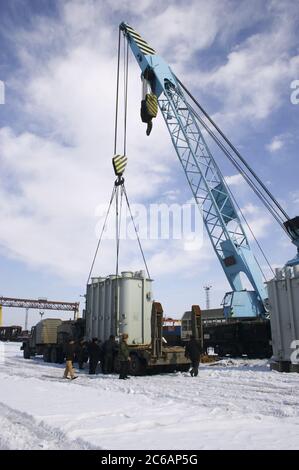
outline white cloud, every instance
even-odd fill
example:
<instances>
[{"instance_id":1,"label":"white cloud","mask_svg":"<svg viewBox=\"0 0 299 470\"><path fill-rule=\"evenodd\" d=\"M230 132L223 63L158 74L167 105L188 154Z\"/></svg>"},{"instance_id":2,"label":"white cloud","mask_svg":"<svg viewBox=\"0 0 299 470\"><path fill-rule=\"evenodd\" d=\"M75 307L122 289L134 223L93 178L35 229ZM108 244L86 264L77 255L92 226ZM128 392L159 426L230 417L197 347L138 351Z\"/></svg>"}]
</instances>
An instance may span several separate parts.
<instances>
[{"instance_id":1,"label":"white cloud","mask_svg":"<svg viewBox=\"0 0 299 470\"><path fill-rule=\"evenodd\" d=\"M281 149L284 145L284 140L279 136L275 136L270 143L266 145L266 149L271 153L273 153Z\"/></svg>"},{"instance_id":2,"label":"white cloud","mask_svg":"<svg viewBox=\"0 0 299 470\"><path fill-rule=\"evenodd\" d=\"M227 176L226 175L225 180L229 187L230 186L238 186L244 183L245 181L242 175L240 174L236 174L234 175Z\"/></svg>"},{"instance_id":3,"label":"white cloud","mask_svg":"<svg viewBox=\"0 0 299 470\"><path fill-rule=\"evenodd\" d=\"M208 47L218 39L224 43L227 38L257 20L260 2L253 2L257 9L247 6L251 2L244 2L241 9L235 9L235 1L224 0L219 9L219 2L192 1L176 4L169 2L158 5L148 1L102 2L73 1L60 4L61 19L33 17L31 28L5 32L14 42L20 62L19 74L8 82L20 98L19 107L15 109L19 117L18 132L7 127L0 130L1 161L0 212L1 221L0 242L8 255L24 261L28 264L50 270L68 279L84 279L96 241L94 231L96 220L94 211L99 203L105 203L110 195L114 177L111 164L113 145L117 26L121 19L132 19L132 24L169 61L188 75L193 54ZM196 82L220 97L226 111L232 108L244 117L265 117L273 107L273 101L282 82L294 69L299 60L285 53L292 39L286 30L286 21L284 17L271 32L257 35L245 41L228 54L227 63L208 73L199 73L196 60L191 69ZM159 200L161 193L172 199L178 194L173 188L174 152L161 116L155 121L151 138L145 137L145 126L140 121L140 72L133 59L130 70L128 137L129 162L126 174L128 193L131 201L142 202L150 198ZM186 253L183 246L170 243L165 247L147 242L152 273L197 272L199 262L206 251L195 256L194 252ZM114 245L107 242L97 265L98 272L105 273L114 269ZM133 243L123 246L123 264L141 263L134 253ZM240 174L227 177L233 186L241 183ZM253 217L259 231L263 228L257 217ZM261 83L267 84L261 95ZM248 14L251 8L253 17Z\"/></svg>"},{"instance_id":4,"label":"white cloud","mask_svg":"<svg viewBox=\"0 0 299 470\"><path fill-rule=\"evenodd\" d=\"M254 124L259 120L267 118L271 113L282 105L284 99L289 101L289 81L296 76L299 64L299 57L297 49L297 32L299 11L295 4L289 1L283 8L281 2L274 1L266 4L267 9L268 25L262 31L247 37L229 51L226 61L213 69L208 71L199 73L195 70L192 78L194 83L196 78L198 88L217 98L224 108L218 111L215 117L218 122L234 125L236 121L245 120Z\"/></svg>"},{"instance_id":5,"label":"white cloud","mask_svg":"<svg viewBox=\"0 0 299 470\"><path fill-rule=\"evenodd\" d=\"M249 203L241 209L254 235L258 240L261 238L266 238L269 234L269 226L275 223L272 217L268 214L264 208L255 205L251 203ZM248 228L246 224L244 224L244 228L249 239L251 241L254 239Z\"/></svg>"},{"instance_id":6,"label":"white cloud","mask_svg":"<svg viewBox=\"0 0 299 470\"><path fill-rule=\"evenodd\" d=\"M299 191L294 192L292 195L291 193L291 197L293 204L299 204Z\"/></svg>"},{"instance_id":7,"label":"white cloud","mask_svg":"<svg viewBox=\"0 0 299 470\"><path fill-rule=\"evenodd\" d=\"M7 255L23 261L32 266L46 268L65 278L82 281L86 275L96 242L94 230L96 224L95 209L99 203L107 204L115 177L112 169L116 60L115 40L112 47L111 41L114 31L105 22L105 18L97 12L97 23L91 13L91 2L74 2L74 16L70 11L70 3L64 6L62 22L50 21L46 24L44 18L35 18L35 23L32 31L15 31L17 49L22 65L19 79L15 77L12 83L15 88L22 91L20 107L22 111L17 127L25 130L18 133L7 127L0 130L1 162L2 166L0 211L3 229L0 235L0 242L6 251ZM141 84L136 64L130 80L129 101L130 113L128 123L128 153L127 188L130 201L159 197L161 185L164 190L171 189L171 169L168 165L170 142L160 117L156 123L150 140L145 135L145 126L140 121L139 113ZM108 244L101 256L101 272L114 270L114 244ZM61 43L60 50L53 49L44 57L46 35ZM122 135L120 131L118 152L122 149Z\"/></svg>"},{"instance_id":8,"label":"white cloud","mask_svg":"<svg viewBox=\"0 0 299 470\"><path fill-rule=\"evenodd\" d=\"M166 191L162 194L167 200L172 201L176 201L178 197L181 192L179 189L173 189L175 190L170 190Z\"/></svg>"},{"instance_id":9,"label":"white cloud","mask_svg":"<svg viewBox=\"0 0 299 470\"><path fill-rule=\"evenodd\" d=\"M169 243L168 241L164 244L160 243L160 250L151 256L150 260L151 270L155 275L160 276L172 273L178 273L180 277L191 278L198 274L204 272L209 269L208 261L214 260L216 256L206 235L202 246L198 245L198 249L186 250L184 248L185 241L173 242Z\"/></svg>"},{"instance_id":10,"label":"white cloud","mask_svg":"<svg viewBox=\"0 0 299 470\"><path fill-rule=\"evenodd\" d=\"M171 65L175 64L176 70L188 75L186 64L195 71L196 53L208 48L217 41L225 45L230 37L234 37L241 31L258 20L265 10L261 2L254 0L250 2L238 2L238 9L234 0L221 0L221 7L218 0L188 0L184 2L163 1L163 3L151 4L151 9L145 10L141 20L137 18L136 28L151 44ZM152 14L150 22L145 20Z\"/></svg>"}]
</instances>

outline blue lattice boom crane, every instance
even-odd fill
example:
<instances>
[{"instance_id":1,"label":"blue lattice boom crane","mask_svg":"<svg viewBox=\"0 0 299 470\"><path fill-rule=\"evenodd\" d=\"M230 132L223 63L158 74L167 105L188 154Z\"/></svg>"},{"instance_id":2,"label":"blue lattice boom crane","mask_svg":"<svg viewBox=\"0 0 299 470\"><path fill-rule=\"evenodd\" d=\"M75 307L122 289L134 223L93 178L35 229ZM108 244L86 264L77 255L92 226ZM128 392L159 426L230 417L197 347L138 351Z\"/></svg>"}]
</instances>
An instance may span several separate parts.
<instances>
[{"instance_id":1,"label":"blue lattice boom crane","mask_svg":"<svg viewBox=\"0 0 299 470\"><path fill-rule=\"evenodd\" d=\"M224 298L224 316L237 318L248 317L264 317L267 313L267 290L264 284L260 268L252 251L236 207L236 202L207 144L202 131L202 124L211 136L216 136L205 124L190 102L190 97L196 102L165 61L132 27L123 22L120 26L120 30L124 35L141 70L141 77L143 84L143 98L141 108L141 119L148 124L147 135L151 132L152 120L157 114L158 107L162 114L175 150L183 169L194 198L202 213L205 227L215 252L219 260L231 288ZM299 264L299 216L291 219L234 147L208 115L204 112L209 121L229 145L218 144L226 154L234 159L234 161L246 180L289 236L297 248L297 256L286 264L292 265ZM242 272L246 277L252 286L252 290L245 289L242 277ZM231 149L238 158L232 157Z\"/></svg>"}]
</instances>

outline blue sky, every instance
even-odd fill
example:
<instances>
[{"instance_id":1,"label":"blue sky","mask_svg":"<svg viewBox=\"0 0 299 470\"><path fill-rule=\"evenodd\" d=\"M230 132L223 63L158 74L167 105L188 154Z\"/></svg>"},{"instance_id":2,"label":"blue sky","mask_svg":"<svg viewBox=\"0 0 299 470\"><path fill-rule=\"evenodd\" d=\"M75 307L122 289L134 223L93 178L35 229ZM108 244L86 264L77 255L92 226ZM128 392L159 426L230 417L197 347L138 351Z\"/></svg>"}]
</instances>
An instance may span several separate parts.
<instances>
[{"instance_id":1,"label":"blue sky","mask_svg":"<svg viewBox=\"0 0 299 470\"><path fill-rule=\"evenodd\" d=\"M292 216L298 215L299 192L298 181L298 126L299 106L290 103L291 82L299 77L299 47L298 43L299 5L297 1L267 1L201 0L151 2L147 0L134 1L50 0L1 0L0 5L0 79L5 82L6 102L0 108L0 217L0 296L46 297L58 300L78 301L82 293L96 242L96 207L108 201L113 181L112 167L115 82L118 24L124 20L132 24L171 66L185 84L217 121ZM184 204L191 197L184 175L177 160L161 115L157 119L149 139L139 117L141 87L139 70L132 56L130 60L127 187L131 202L146 204L163 202ZM146 241L144 245L151 274L154 279L154 297L161 302L167 315L178 317L194 303L204 306L204 284L212 284L211 304L218 306L228 286L205 234L203 248L194 252L185 252L183 241ZM284 234L221 155L217 151L215 156L273 266L280 266L296 252ZM143 267L136 243L121 244L121 268L137 270ZM114 243L106 240L94 272L104 275L114 272ZM24 312L5 309L4 315L5 324L22 323ZM32 324L38 319L38 312L31 313Z\"/></svg>"}]
</instances>

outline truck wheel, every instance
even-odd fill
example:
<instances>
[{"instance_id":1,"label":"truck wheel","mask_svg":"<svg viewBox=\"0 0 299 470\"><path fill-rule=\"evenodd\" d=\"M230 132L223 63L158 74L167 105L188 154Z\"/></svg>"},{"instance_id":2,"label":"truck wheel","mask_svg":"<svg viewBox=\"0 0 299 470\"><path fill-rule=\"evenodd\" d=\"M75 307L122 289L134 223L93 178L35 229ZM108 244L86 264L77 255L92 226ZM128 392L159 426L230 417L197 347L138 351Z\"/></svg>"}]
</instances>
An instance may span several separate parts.
<instances>
[{"instance_id":1,"label":"truck wheel","mask_svg":"<svg viewBox=\"0 0 299 470\"><path fill-rule=\"evenodd\" d=\"M129 357L131 357L130 366L130 374L134 376L143 375L145 372L146 367L144 361L143 361L135 354L134 354Z\"/></svg>"},{"instance_id":2,"label":"truck wheel","mask_svg":"<svg viewBox=\"0 0 299 470\"><path fill-rule=\"evenodd\" d=\"M43 354L43 358L44 362L49 362L47 363L51 362L51 358L50 353L51 355L51 349L49 348L45 348Z\"/></svg>"},{"instance_id":3,"label":"truck wheel","mask_svg":"<svg viewBox=\"0 0 299 470\"><path fill-rule=\"evenodd\" d=\"M25 359L30 359L30 350L28 346L24 346L23 353L24 360Z\"/></svg>"}]
</instances>

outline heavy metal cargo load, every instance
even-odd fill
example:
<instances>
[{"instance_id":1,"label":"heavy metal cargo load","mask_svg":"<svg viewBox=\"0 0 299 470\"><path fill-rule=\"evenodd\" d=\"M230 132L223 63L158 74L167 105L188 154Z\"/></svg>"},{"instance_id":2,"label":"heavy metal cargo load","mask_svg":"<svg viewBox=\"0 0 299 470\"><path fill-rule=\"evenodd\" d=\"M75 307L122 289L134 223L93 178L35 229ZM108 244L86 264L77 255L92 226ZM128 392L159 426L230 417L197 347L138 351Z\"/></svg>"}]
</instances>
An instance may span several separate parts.
<instances>
[{"instance_id":1,"label":"heavy metal cargo load","mask_svg":"<svg viewBox=\"0 0 299 470\"><path fill-rule=\"evenodd\" d=\"M130 344L148 344L151 340L151 324L152 292L151 288L152 280L145 278L144 271L132 272L127 271L121 273L117 280L116 275L110 275L106 277L96 277L92 278L91 283L87 286L85 319L86 321L86 339L91 340L94 336L102 341L107 340L111 334L117 336L123 333L129 333ZM118 304L116 309L116 299Z\"/></svg>"},{"instance_id":2,"label":"heavy metal cargo load","mask_svg":"<svg viewBox=\"0 0 299 470\"><path fill-rule=\"evenodd\" d=\"M269 297L269 308L271 325L273 353L271 367L276 370L284 372L299 372L299 265L291 267L286 267L283 269L276 269L276 277L267 282Z\"/></svg>"},{"instance_id":3,"label":"heavy metal cargo load","mask_svg":"<svg viewBox=\"0 0 299 470\"><path fill-rule=\"evenodd\" d=\"M162 332L163 320L163 310L160 303L152 301L151 279L146 278L143 271L133 272L125 271L117 278L113 275L105 277L92 278L91 283L87 286L85 318L86 322L86 338L89 340L95 337L103 341L107 340L112 333L117 337L124 333L129 335L128 341L130 352L130 372L133 376L151 372L170 372L176 370L188 370L191 362L186 358L184 348L179 346L169 347L164 345ZM116 359L115 370L119 371L119 365Z\"/></svg>"}]
</instances>

